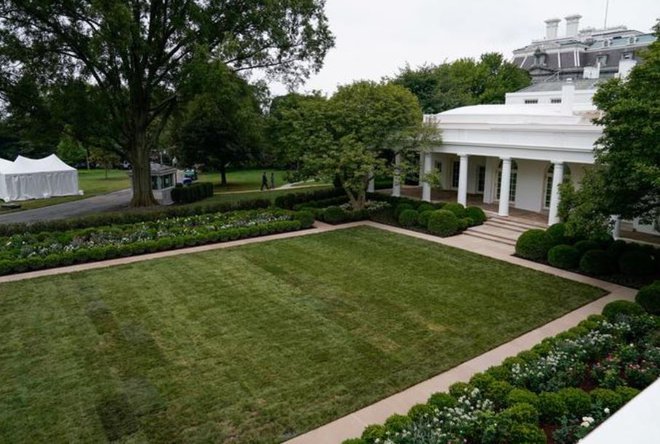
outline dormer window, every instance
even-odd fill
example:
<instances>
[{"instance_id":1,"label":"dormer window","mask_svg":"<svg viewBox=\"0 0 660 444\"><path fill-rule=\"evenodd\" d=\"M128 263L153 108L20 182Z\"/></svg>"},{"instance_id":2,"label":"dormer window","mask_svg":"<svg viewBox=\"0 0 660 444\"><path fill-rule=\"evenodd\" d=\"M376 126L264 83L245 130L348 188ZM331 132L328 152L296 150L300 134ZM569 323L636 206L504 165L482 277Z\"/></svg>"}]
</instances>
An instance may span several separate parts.
<instances>
[{"instance_id":1,"label":"dormer window","mask_svg":"<svg viewBox=\"0 0 660 444\"><path fill-rule=\"evenodd\" d=\"M611 42L609 39L607 39L603 41L603 46L605 47L609 47Z\"/></svg>"},{"instance_id":2,"label":"dormer window","mask_svg":"<svg viewBox=\"0 0 660 444\"><path fill-rule=\"evenodd\" d=\"M534 65L539 66L545 66L546 64L546 54L537 49L534 54Z\"/></svg>"},{"instance_id":3,"label":"dormer window","mask_svg":"<svg viewBox=\"0 0 660 444\"><path fill-rule=\"evenodd\" d=\"M633 36L632 36L630 37L629 38L629 44L635 44L637 41L637 37Z\"/></svg>"},{"instance_id":4,"label":"dormer window","mask_svg":"<svg viewBox=\"0 0 660 444\"><path fill-rule=\"evenodd\" d=\"M538 99L525 99L524 102L526 104L538 104Z\"/></svg>"},{"instance_id":5,"label":"dormer window","mask_svg":"<svg viewBox=\"0 0 660 444\"><path fill-rule=\"evenodd\" d=\"M622 59L627 60L633 60L634 58L634 53L631 51L627 52L624 52L622 55Z\"/></svg>"}]
</instances>

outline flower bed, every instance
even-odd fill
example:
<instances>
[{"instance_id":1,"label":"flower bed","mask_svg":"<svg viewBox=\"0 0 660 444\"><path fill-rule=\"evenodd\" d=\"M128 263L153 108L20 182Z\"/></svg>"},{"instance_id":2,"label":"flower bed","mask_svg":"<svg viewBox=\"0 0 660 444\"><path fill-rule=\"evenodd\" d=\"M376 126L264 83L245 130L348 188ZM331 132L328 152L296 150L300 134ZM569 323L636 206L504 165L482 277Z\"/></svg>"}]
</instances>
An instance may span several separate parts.
<instances>
[{"instance_id":1,"label":"flower bed","mask_svg":"<svg viewBox=\"0 0 660 444\"><path fill-rule=\"evenodd\" d=\"M660 376L660 321L658 317L639 312L642 308L632 303L619 301L606 307L606 316L592 316L566 332L544 340L530 350L505 360L503 364L473 376L469 383L457 383L451 386L448 393L435 393L427 403L414 406L407 415L394 415L383 424L366 427L361 438L346 440L345 444L478 443L545 443L566 444L578 441Z\"/></svg>"},{"instance_id":2,"label":"flower bed","mask_svg":"<svg viewBox=\"0 0 660 444\"><path fill-rule=\"evenodd\" d=\"M610 236L598 239L584 239L567 236L564 224L558 223L550 227L546 230L536 229L529 230L521 235L516 244L516 255L520 257L556 267L591 276L595 276L601 279L636 288L640 288L660 278L660 248L620 240L614 241Z\"/></svg>"},{"instance_id":3,"label":"flower bed","mask_svg":"<svg viewBox=\"0 0 660 444\"><path fill-rule=\"evenodd\" d=\"M48 231L37 233L28 232L0 238L0 274L6 274L114 258L122 256L129 256L184 247L297 230L310 227L313 222L313 216L307 212L295 212L284 210L252 210L223 213L214 213L165 218L138 223L59 231Z\"/></svg>"}]
</instances>

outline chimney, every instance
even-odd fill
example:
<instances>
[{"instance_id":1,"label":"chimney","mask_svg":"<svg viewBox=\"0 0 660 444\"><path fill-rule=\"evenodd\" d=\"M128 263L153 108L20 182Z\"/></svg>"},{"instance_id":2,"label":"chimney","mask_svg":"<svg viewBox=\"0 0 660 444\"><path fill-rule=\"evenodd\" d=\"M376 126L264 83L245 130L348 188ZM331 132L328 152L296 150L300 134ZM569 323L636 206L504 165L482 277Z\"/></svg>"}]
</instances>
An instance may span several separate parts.
<instances>
[{"instance_id":1,"label":"chimney","mask_svg":"<svg viewBox=\"0 0 660 444\"><path fill-rule=\"evenodd\" d=\"M566 21L566 37L570 37L577 36L578 32L579 22L582 16L577 14L565 17Z\"/></svg>"},{"instance_id":2,"label":"chimney","mask_svg":"<svg viewBox=\"0 0 660 444\"><path fill-rule=\"evenodd\" d=\"M561 108L562 114L572 114L573 107L575 98L575 86L570 78L566 79L566 83L562 86L561 97Z\"/></svg>"},{"instance_id":3,"label":"chimney","mask_svg":"<svg viewBox=\"0 0 660 444\"><path fill-rule=\"evenodd\" d=\"M550 18L552 19L545 20L546 26L546 34L545 39L548 40L555 39L557 38L558 30L558 25L560 21L560 19L556 18Z\"/></svg>"}]
</instances>

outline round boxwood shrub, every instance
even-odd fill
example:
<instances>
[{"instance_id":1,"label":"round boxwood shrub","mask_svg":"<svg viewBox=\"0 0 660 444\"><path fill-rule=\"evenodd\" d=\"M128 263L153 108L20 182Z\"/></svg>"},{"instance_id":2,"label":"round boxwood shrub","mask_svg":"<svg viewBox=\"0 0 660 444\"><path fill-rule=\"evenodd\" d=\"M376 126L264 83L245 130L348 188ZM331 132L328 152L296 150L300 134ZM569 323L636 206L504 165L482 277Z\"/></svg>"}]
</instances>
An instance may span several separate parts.
<instances>
[{"instance_id":1,"label":"round boxwood shrub","mask_svg":"<svg viewBox=\"0 0 660 444\"><path fill-rule=\"evenodd\" d=\"M584 253L579 263L579 270L584 273L592 275L602 275L610 273L610 263L606 252L602 250L598 250L590 250Z\"/></svg>"},{"instance_id":2,"label":"round boxwood shrub","mask_svg":"<svg viewBox=\"0 0 660 444\"><path fill-rule=\"evenodd\" d=\"M443 237L451 236L459 232L460 228L460 221L454 213L443 209L444 210L437 210L432 213L429 218L427 228L430 233L436 235Z\"/></svg>"},{"instance_id":3,"label":"round boxwood shrub","mask_svg":"<svg viewBox=\"0 0 660 444\"><path fill-rule=\"evenodd\" d=\"M507 395L507 405L511 406L522 403L537 407L539 403L538 396L530 390L519 388L515 388Z\"/></svg>"},{"instance_id":4,"label":"round boxwood shrub","mask_svg":"<svg viewBox=\"0 0 660 444\"><path fill-rule=\"evenodd\" d=\"M455 406L457 401L454 397L447 393L442 392L438 392L431 395L428 400L428 404L437 409L442 410L446 408L453 407Z\"/></svg>"},{"instance_id":5,"label":"round boxwood shrub","mask_svg":"<svg viewBox=\"0 0 660 444\"><path fill-rule=\"evenodd\" d=\"M300 221L301 227L302 228L308 228L312 226L314 222L314 216L312 212L307 210L302 210L304 211L299 211L295 214L294 219Z\"/></svg>"},{"instance_id":6,"label":"round boxwood shrub","mask_svg":"<svg viewBox=\"0 0 660 444\"><path fill-rule=\"evenodd\" d=\"M616 240L608 246L606 251L614 263L618 263L618 259L627 251L628 247L627 241L620 240Z\"/></svg>"},{"instance_id":7,"label":"round boxwood shrub","mask_svg":"<svg viewBox=\"0 0 660 444\"><path fill-rule=\"evenodd\" d=\"M418 220L418 225L424 228L428 228L428 221L431 215L434 211L435 210L426 210L424 211L419 213Z\"/></svg>"},{"instance_id":8,"label":"round boxwood shrub","mask_svg":"<svg viewBox=\"0 0 660 444\"><path fill-rule=\"evenodd\" d=\"M485 392L487 398L491 400L495 404L496 408L502 408L506 406L506 401L509 394L513 389L513 387L510 383L501 380L497 380L489 385Z\"/></svg>"},{"instance_id":9,"label":"round boxwood shrub","mask_svg":"<svg viewBox=\"0 0 660 444\"><path fill-rule=\"evenodd\" d=\"M472 218L468 217L464 217L459 220L460 221L460 225L461 231L466 229L470 227L475 225L474 221Z\"/></svg>"},{"instance_id":10,"label":"round boxwood shrub","mask_svg":"<svg viewBox=\"0 0 660 444\"><path fill-rule=\"evenodd\" d=\"M350 439L349 439L342 441L342 444L369 444L364 439L360 438L352 438Z\"/></svg>"},{"instance_id":11,"label":"round boxwood shrub","mask_svg":"<svg viewBox=\"0 0 660 444\"><path fill-rule=\"evenodd\" d=\"M625 274L630 275L643 276L651 274L655 271L655 265L653 256L646 251L639 249L627 251L621 255L618 262L620 271Z\"/></svg>"},{"instance_id":12,"label":"round boxwood shrub","mask_svg":"<svg viewBox=\"0 0 660 444\"><path fill-rule=\"evenodd\" d=\"M427 202L423 202L417 207L417 211L421 214L422 212L429 211L429 210L432 211L437 209L434 205Z\"/></svg>"},{"instance_id":13,"label":"round boxwood shrub","mask_svg":"<svg viewBox=\"0 0 660 444\"><path fill-rule=\"evenodd\" d=\"M622 405L627 403L639 394L639 390L631 387L625 386L618 386L615 391L621 398Z\"/></svg>"},{"instance_id":14,"label":"round boxwood shrub","mask_svg":"<svg viewBox=\"0 0 660 444\"><path fill-rule=\"evenodd\" d=\"M448 390L450 395L457 399L473 391L475 388L474 386L468 383L462 382L456 382L450 386Z\"/></svg>"},{"instance_id":15,"label":"round boxwood shrub","mask_svg":"<svg viewBox=\"0 0 660 444\"><path fill-rule=\"evenodd\" d=\"M538 422L539 414L536 408L530 404L526 403L518 403L504 410L502 413L503 418L509 419L515 423L522 423L535 424Z\"/></svg>"},{"instance_id":16,"label":"round boxwood shrub","mask_svg":"<svg viewBox=\"0 0 660 444\"><path fill-rule=\"evenodd\" d=\"M469 206L465 209L466 217L471 218L474 222L474 224L481 224L487 220L486 213L479 207L473 206Z\"/></svg>"},{"instance_id":17,"label":"round boxwood shrub","mask_svg":"<svg viewBox=\"0 0 660 444\"><path fill-rule=\"evenodd\" d=\"M580 257L580 253L577 248L569 245L565 245L557 245L549 249L547 259L549 264L556 267L564 269L575 269L579 265Z\"/></svg>"},{"instance_id":18,"label":"round boxwood shrub","mask_svg":"<svg viewBox=\"0 0 660 444\"><path fill-rule=\"evenodd\" d=\"M655 281L654 283L643 288L639 290L634 300L645 309L649 313L655 315L660 315L660 281Z\"/></svg>"},{"instance_id":19,"label":"round boxwood shrub","mask_svg":"<svg viewBox=\"0 0 660 444\"><path fill-rule=\"evenodd\" d=\"M403 431L409 427L412 426L412 422L411 418L405 415L395 414L389 417L385 422L385 427L391 434Z\"/></svg>"},{"instance_id":20,"label":"round boxwood shrub","mask_svg":"<svg viewBox=\"0 0 660 444\"><path fill-rule=\"evenodd\" d=\"M570 387L559 390L558 393L566 407L568 414L572 416L582 417L589 414L591 407L591 399L590 394L579 388Z\"/></svg>"},{"instance_id":21,"label":"round boxwood shrub","mask_svg":"<svg viewBox=\"0 0 660 444\"><path fill-rule=\"evenodd\" d=\"M366 427L362 433L361 437L366 443L370 444L374 444L382 440L386 437L386 430L385 426L378 424L373 424Z\"/></svg>"},{"instance_id":22,"label":"round boxwood shrub","mask_svg":"<svg viewBox=\"0 0 660 444\"><path fill-rule=\"evenodd\" d=\"M429 417L434 415L434 407L428 404L424 404L420 403L415 405L408 410L408 415L412 421L416 421L420 420L425 417Z\"/></svg>"},{"instance_id":23,"label":"round boxwood shrub","mask_svg":"<svg viewBox=\"0 0 660 444\"><path fill-rule=\"evenodd\" d=\"M510 429L507 432L507 438L506 442L509 444L544 444L547 442L545 432L534 424L524 423L520 423L518 424L512 424Z\"/></svg>"},{"instance_id":24,"label":"round boxwood shrub","mask_svg":"<svg viewBox=\"0 0 660 444\"><path fill-rule=\"evenodd\" d=\"M411 227L417 224L419 216L419 214L416 210L410 209L404 209L399 215L398 220L399 224L404 227Z\"/></svg>"},{"instance_id":25,"label":"round boxwood shrub","mask_svg":"<svg viewBox=\"0 0 660 444\"><path fill-rule=\"evenodd\" d=\"M592 250L598 250L600 249L600 245L596 241L590 240L582 240L575 243L574 246L579 252L581 256L587 252L587 251Z\"/></svg>"},{"instance_id":26,"label":"round boxwood shrub","mask_svg":"<svg viewBox=\"0 0 660 444\"><path fill-rule=\"evenodd\" d=\"M337 206L330 206L325 209L323 213L323 219L327 222L333 224L340 223L346 220L348 214L343 209Z\"/></svg>"},{"instance_id":27,"label":"round boxwood shrub","mask_svg":"<svg viewBox=\"0 0 660 444\"><path fill-rule=\"evenodd\" d=\"M521 257L537 261L546 259L548 251L552 245L552 240L544 230L540 229L532 229L523 233L518 239L516 243L515 250L516 254Z\"/></svg>"},{"instance_id":28,"label":"round boxwood shrub","mask_svg":"<svg viewBox=\"0 0 660 444\"><path fill-rule=\"evenodd\" d=\"M555 223L547 228L546 232L550 237L554 245L567 244L571 243L566 234L566 225L563 223Z\"/></svg>"},{"instance_id":29,"label":"round boxwood shrub","mask_svg":"<svg viewBox=\"0 0 660 444\"><path fill-rule=\"evenodd\" d=\"M412 204L408 203L399 203L395 208L394 214L398 221L399 214L400 215L403 211L408 210L413 210L414 208Z\"/></svg>"},{"instance_id":30,"label":"round boxwood shrub","mask_svg":"<svg viewBox=\"0 0 660 444\"><path fill-rule=\"evenodd\" d=\"M590 392L590 394L594 403L598 403L603 408L608 408L614 411L621 407L622 403L621 395L620 395L613 390L602 388L596 388Z\"/></svg>"},{"instance_id":31,"label":"round boxwood shrub","mask_svg":"<svg viewBox=\"0 0 660 444\"><path fill-rule=\"evenodd\" d=\"M641 305L629 301L623 300L618 300L609 303L604 307L602 312L603 316L610 321L614 321L620 316L634 316L644 314L644 310Z\"/></svg>"},{"instance_id":32,"label":"round boxwood shrub","mask_svg":"<svg viewBox=\"0 0 660 444\"><path fill-rule=\"evenodd\" d=\"M557 392L541 392L538 397L539 403L538 405L541 421L548 424L559 424L561 418L567 414L567 409L562 397Z\"/></svg>"},{"instance_id":33,"label":"round boxwood shrub","mask_svg":"<svg viewBox=\"0 0 660 444\"><path fill-rule=\"evenodd\" d=\"M460 219L466 217L466 211L465 207L461 204L456 202L451 202L444 205L443 210L450 211L456 215L456 217Z\"/></svg>"}]
</instances>

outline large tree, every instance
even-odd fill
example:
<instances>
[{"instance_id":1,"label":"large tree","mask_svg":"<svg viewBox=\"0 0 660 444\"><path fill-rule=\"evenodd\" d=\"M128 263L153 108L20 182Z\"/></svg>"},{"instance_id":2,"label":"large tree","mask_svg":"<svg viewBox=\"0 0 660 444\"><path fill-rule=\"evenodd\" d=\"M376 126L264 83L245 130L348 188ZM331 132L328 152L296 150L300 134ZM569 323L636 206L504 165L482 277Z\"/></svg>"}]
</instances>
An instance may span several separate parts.
<instances>
[{"instance_id":1,"label":"large tree","mask_svg":"<svg viewBox=\"0 0 660 444\"><path fill-rule=\"evenodd\" d=\"M406 66L391 81L407 88L417 96L425 113L437 113L457 107L478 104L504 103L505 93L518 90L530 84L530 78L527 72L504 60L503 56L498 53L484 53L478 61L471 58L464 58L438 65L423 65L416 69Z\"/></svg>"},{"instance_id":2,"label":"large tree","mask_svg":"<svg viewBox=\"0 0 660 444\"><path fill-rule=\"evenodd\" d=\"M345 191L354 209L361 209L365 206L368 182L379 175L405 174L407 154L425 149L429 143L440 142L434 126L424 124L423 117L417 98L409 91L399 85L361 81L340 88L328 101L315 101L315 109L304 127L309 137L300 140L307 140L307 148L303 156L305 168L308 174L328 180L338 180ZM403 162L397 167L390 162L394 154L399 154Z\"/></svg>"},{"instance_id":3,"label":"large tree","mask_svg":"<svg viewBox=\"0 0 660 444\"><path fill-rule=\"evenodd\" d=\"M222 62L208 62L205 58L201 58L192 64L192 73L189 80L183 89L184 102L171 127L172 139L176 147L175 153L181 164L188 165L199 163L220 170L220 185L227 185L226 168L230 163L247 161L256 157L260 150L263 139L263 117L255 88L230 70Z\"/></svg>"},{"instance_id":4,"label":"large tree","mask_svg":"<svg viewBox=\"0 0 660 444\"><path fill-rule=\"evenodd\" d=\"M639 218L657 222L660 211L660 87L660 38L640 53L641 62L633 68L626 79L614 78L600 85L593 100L602 113L593 123L603 126L603 133L594 148L596 158L595 167L590 171L577 192L563 190L562 199L567 198L570 204L565 212L571 226L590 225L592 220L601 220L610 215L618 215L625 219ZM656 26L656 34L660 37L660 26Z\"/></svg>"},{"instance_id":5,"label":"large tree","mask_svg":"<svg viewBox=\"0 0 660 444\"><path fill-rule=\"evenodd\" d=\"M186 65L201 48L237 72L259 68L292 82L299 80L319 69L327 51L334 44L324 12L324 0L238 0L218 1L188 0L112 0L93 2L81 0L8 0L0 3L0 59L3 63L0 86L10 84L25 73L34 73L43 83L64 78L76 78L96 85L102 93L102 101L107 110L106 126L112 130L115 144L132 163L133 206L145 206L155 204L151 188L149 156L177 103L177 90L185 79Z\"/></svg>"}]
</instances>

